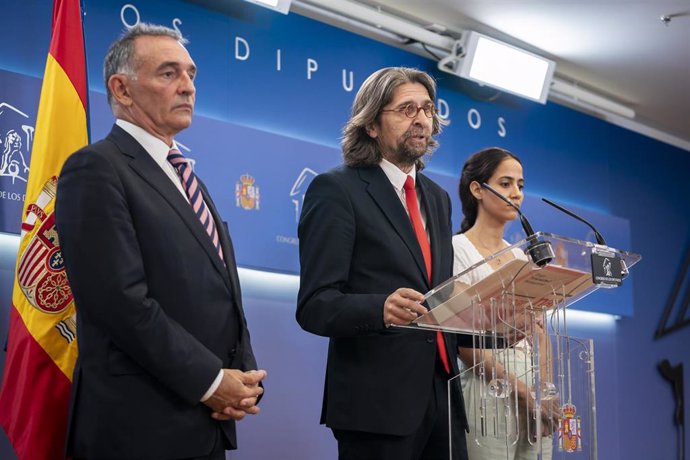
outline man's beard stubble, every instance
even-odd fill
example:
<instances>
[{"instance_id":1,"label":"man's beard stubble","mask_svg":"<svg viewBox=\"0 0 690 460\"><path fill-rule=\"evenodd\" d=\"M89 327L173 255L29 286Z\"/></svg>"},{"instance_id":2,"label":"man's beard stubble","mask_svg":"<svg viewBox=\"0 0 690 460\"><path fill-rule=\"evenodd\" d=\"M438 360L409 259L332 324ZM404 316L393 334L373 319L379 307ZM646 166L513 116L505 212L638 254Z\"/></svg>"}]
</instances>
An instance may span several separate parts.
<instances>
[{"instance_id":1,"label":"man's beard stubble","mask_svg":"<svg viewBox=\"0 0 690 460\"><path fill-rule=\"evenodd\" d=\"M396 147L395 151L392 152L394 159L393 163L401 165L411 166L415 164L418 159L422 157L430 151L430 145L432 141L431 137L427 137L426 141L424 144L423 148L415 147L407 143L408 138L425 133L418 129L411 129L406 132L401 140Z\"/></svg>"}]
</instances>

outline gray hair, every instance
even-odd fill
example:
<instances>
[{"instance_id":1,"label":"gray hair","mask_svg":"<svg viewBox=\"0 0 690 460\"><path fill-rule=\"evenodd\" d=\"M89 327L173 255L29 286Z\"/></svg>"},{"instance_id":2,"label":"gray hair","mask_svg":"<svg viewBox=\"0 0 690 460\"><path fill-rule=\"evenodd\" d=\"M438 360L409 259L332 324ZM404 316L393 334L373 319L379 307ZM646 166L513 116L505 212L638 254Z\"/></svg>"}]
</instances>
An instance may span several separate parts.
<instances>
[{"instance_id":1,"label":"gray hair","mask_svg":"<svg viewBox=\"0 0 690 460\"><path fill-rule=\"evenodd\" d=\"M378 165L382 157L377 141L367 133L367 127L375 123L384 107L391 102L395 89L405 83L418 83L423 85L427 90L432 101L436 100L436 83L432 76L417 69L401 67L389 67L378 70L367 78L360 88L353 103L351 117L343 129L342 146L344 163L349 166L357 167ZM432 136L441 132L442 128L448 121L439 117L438 113L434 113L432 125ZM438 141L432 138L427 154L431 154L438 146ZM421 170L425 166L421 158L416 161L417 170Z\"/></svg>"},{"instance_id":2,"label":"gray hair","mask_svg":"<svg viewBox=\"0 0 690 460\"><path fill-rule=\"evenodd\" d=\"M172 38L184 45L188 42L179 31L163 26L146 23L139 23L124 32L110 47L104 60L104 79L108 102L111 107L113 106L112 95L108 86L108 82L111 76L118 74L123 74L132 77L135 75L134 49L134 43L137 38L143 36L162 36Z\"/></svg>"}]
</instances>

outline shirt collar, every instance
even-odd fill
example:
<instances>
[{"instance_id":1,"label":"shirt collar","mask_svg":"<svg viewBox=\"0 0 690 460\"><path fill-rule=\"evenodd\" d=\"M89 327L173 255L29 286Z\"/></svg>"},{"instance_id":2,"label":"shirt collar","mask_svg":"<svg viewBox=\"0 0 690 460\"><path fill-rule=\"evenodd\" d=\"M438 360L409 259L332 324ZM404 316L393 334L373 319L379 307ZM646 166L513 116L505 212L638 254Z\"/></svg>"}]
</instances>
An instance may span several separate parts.
<instances>
[{"instance_id":1,"label":"shirt collar","mask_svg":"<svg viewBox=\"0 0 690 460\"><path fill-rule=\"evenodd\" d=\"M388 178L391 183L397 191L403 190L404 185L406 181L408 175L412 177L416 184L416 164L408 174L405 173L392 163L384 158L383 157L379 165Z\"/></svg>"},{"instance_id":2,"label":"shirt collar","mask_svg":"<svg viewBox=\"0 0 690 460\"><path fill-rule=\"evenodd\" d=\"M168 153L171 148L178 148L174 140L173 141L173 147L168 146L165 142L151 134L142 128L130 122L118 118L115 123L119 126L134 138L153 158L158 164L165 164L167 161L167 157Z\"/></svg>"}]
</instances>

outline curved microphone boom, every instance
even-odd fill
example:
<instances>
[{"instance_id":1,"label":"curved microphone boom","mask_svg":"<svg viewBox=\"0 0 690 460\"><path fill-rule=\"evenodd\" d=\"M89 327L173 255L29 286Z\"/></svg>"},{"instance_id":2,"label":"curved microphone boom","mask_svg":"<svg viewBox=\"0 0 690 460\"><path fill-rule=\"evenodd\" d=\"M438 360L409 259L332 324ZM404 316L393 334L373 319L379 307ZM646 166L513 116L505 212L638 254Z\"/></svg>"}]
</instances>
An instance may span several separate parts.
<instances>
[{"instance_id":1,"label":"curved microphone boom","mask_svg":"<svg viewBox=\"0 0 690 460\"><path fill-rule=\"evenodd\" d=\"M561 206L543 197L542 196L541 200L570 216L582 222L591 228L597 241L597 244L607 246L604 238L597 230L593 225L581 217Z\"/></svg>"},{"instance_id":2,"label":"curved microphone boom","mask_svg":"<svg viewBox=\"0 0 690 460\"><path fill-rule=\"evenodd\" d=\"M540 267L544 266L554 259L555 255L549 241L540 241L537 237L532 227L518 206L509 199L497 191L486 183L481 183L481 186L489 191L517 211L524 231L530 244L525 250L525 253L529 255L534 263Z\"/></svg>"},{"instance_id":3,"label":"curved microphone boom","mask_svg":"<svg viewBox=\"0 0 690 460\"><path fill-rule=\"evenodd\" d=\"M603 236L598 231L593 225L583 218L561 206L543 197L542 196L541 200L570 216L582 222L591 228L593 232L598 245L608 247ZM627 266L624 260L620 257L621 275L623 279L629 274Z\"/></svg>"}]
</instances>

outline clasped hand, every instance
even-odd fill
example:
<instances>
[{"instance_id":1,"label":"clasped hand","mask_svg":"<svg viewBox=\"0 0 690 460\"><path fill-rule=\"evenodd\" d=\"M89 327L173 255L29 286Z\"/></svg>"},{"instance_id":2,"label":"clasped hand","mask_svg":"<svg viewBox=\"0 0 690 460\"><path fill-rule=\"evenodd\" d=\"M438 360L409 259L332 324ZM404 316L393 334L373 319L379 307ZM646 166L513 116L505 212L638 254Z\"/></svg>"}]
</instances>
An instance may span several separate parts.
<instances>
[{"instance_id":1,"label":"clasped hand","mask_svg":"<svg viewBox=\"0 0 690 460\"><path fill-rule=\"evenodd\" d=\"M223 369L223 377L219 386L210 398L203 403L208 406L213 410L212 417L218 420L240 420L248 414L253 415L259 413L260 410L257 404L258 397L263 393L263 389L258 385L267 375L266 371L262 370L253 370L245 372L237 369Z\"/></svg>"}]
</instances>

